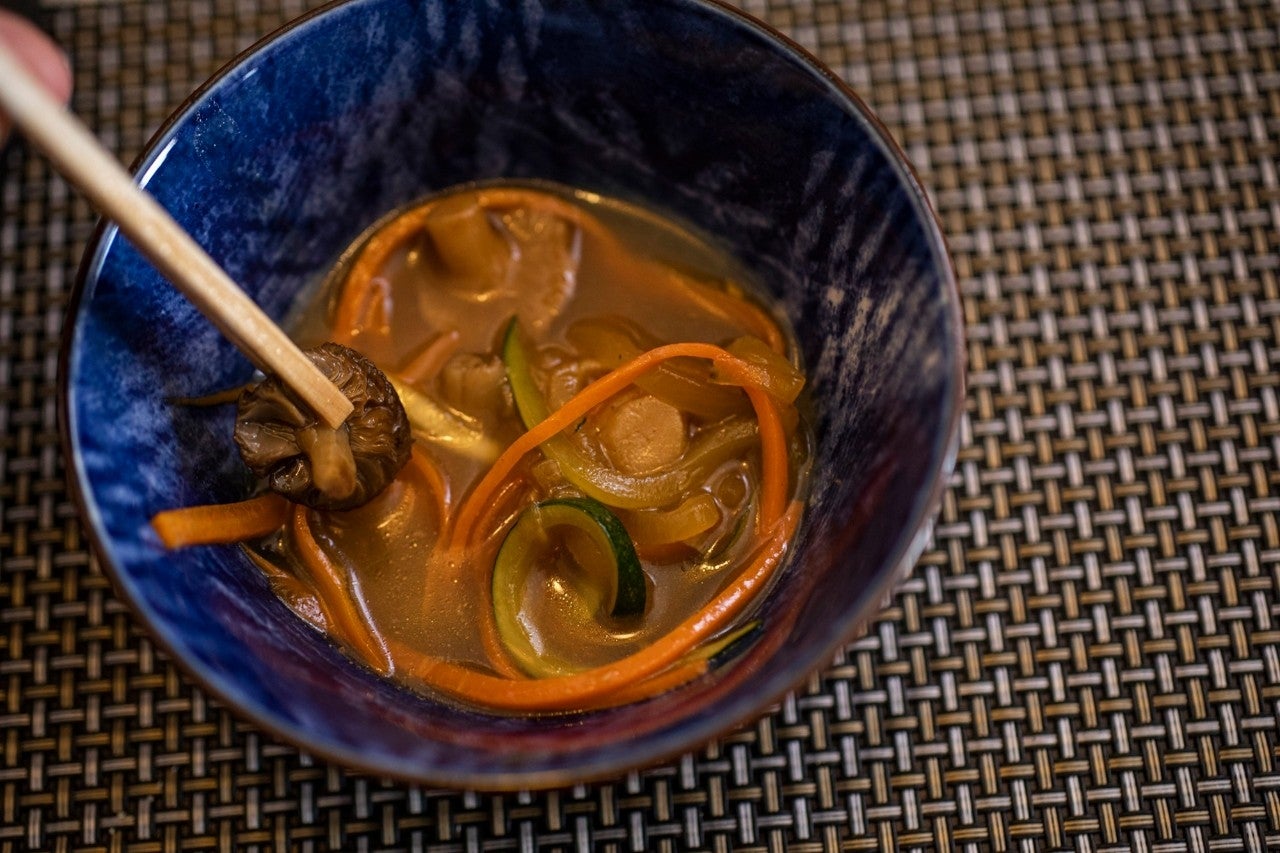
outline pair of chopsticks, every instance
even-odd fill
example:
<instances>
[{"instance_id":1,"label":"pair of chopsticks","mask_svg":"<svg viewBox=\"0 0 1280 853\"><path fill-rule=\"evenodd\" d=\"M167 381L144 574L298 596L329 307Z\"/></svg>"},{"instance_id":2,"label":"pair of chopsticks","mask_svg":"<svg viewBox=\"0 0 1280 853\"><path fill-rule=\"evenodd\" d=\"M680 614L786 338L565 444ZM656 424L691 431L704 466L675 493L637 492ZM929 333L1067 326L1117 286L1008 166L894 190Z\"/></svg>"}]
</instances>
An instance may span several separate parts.
<instances>
[{"instance_id":1,"label":"pair of chopsticks","mask_svg":"<svg viewBox=\"0 0 1280 853\"><path fill-rule=\"evenodd\" d=\"M80 121L50 95L4 45L0 43L0 108L27 139L51 161L58 171L129 238L136 248L262 371L278 375L329 427L338 428L352 412L352 403L151 196L144 192L129 174Z\"/></svg>"}]
</instances>

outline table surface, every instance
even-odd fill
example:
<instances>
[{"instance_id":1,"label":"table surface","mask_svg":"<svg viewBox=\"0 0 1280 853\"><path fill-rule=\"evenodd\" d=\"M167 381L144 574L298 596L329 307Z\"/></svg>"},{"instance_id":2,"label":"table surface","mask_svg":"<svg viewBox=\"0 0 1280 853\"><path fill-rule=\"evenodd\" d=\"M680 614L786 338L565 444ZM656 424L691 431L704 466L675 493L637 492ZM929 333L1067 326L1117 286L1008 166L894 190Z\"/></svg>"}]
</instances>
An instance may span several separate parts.
<instances>
[{"instance_id":1,"label":"table surface","mask_svg":"<svg viewBox=\"0 0 1280 853\"><path fill-rule=\"evenodd\" d=\"M742 6L798 40L862 93L919 168L954 252L968 337L969 387L961 448L929 547L868 633L765 717L675 762L600 784L542 793L480 794L406 786L333 768L271 738L206 696L155 649L96 565L68 494L57 434L56 360L65 307L95 215L22 144L0 154L0 851L32 849L869 850L1259 851L1280 846L1280 607L1280 4L1272 0L1190 0L958 3L945 9L927 0L750 0ZM305 10L309 0L60 0L44 4L45 22L74 59L77 109L126 161L192 88L243 47Z\"/></svg>"}]
</instances>

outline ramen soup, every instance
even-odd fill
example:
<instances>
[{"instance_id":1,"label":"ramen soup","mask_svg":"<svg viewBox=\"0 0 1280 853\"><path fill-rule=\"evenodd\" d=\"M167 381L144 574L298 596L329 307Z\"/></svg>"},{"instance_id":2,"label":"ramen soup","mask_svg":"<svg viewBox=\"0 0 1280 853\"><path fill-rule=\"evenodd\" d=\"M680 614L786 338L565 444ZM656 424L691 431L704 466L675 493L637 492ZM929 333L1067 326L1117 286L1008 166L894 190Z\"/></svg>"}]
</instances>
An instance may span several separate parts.
<instances>
[{"instance_id":1,"label":"ramen soup","mask_svg":"<svg viewBox=\"0 0 1280 853\"><path fill-rule=\"evenodd\" d=\"M249 552L287 604L361 662L408 685L470 705L513 713L575 711L635 701L701 676L754 633L753 608L779 567L797 522L806 477L807 433L796 403L804 384L790 330L743 286L746 276L729 257L686 230L635 206L549 185L499 184L450 191L389 215L360 239L290 324L302 346L335 341L364 355L390 379L407 415L413 439L407 462L375 498L354 510L313 509L267 494L235 508L271 533L250 526Z\"/></svg>"}]
</instances>

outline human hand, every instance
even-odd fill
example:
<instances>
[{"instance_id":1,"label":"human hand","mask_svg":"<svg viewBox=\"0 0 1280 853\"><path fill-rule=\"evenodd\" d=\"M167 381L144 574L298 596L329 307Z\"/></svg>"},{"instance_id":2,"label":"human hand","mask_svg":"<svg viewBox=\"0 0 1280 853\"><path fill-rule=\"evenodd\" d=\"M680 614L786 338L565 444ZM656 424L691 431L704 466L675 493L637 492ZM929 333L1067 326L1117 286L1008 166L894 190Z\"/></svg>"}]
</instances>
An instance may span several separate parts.
<instances>
[{"instance_id":1,"label":"human hand","mask_svg":"<svg viewBox=\"0 0 1280 853\"><path fill-rule=\"evenodd\" d=\"M66 102L70 96L72 84L71 68L66 56L54 42L30 21L10 11L0 9L0 41L60 102ZM11 124L0 113L0 145L7 139Z\"/></svg>"}]
</instances>

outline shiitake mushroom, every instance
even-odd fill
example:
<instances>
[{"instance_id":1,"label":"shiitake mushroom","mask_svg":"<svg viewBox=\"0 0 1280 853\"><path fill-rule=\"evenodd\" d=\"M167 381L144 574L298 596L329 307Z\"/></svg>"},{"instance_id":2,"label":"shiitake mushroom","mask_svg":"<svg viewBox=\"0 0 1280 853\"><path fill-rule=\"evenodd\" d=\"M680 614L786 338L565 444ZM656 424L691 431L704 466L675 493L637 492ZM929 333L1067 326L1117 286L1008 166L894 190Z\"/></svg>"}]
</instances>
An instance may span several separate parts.
<instances>
[{"instance_id":1,"label":"shiitake mushroom","mask_svg":"<svg viewBox=\"0 0 1280 853\"><path fill-rule=\"evenodd\" d=\"M329 341L305 353L354 405L354 411L337 430L326 426L278 377L270 376L243 391L239 398L234 436L245 464L275 492L297 503L324 510L345 510L362 506L383 490L409 459L413 439L407 415L390 381L372 362L354 350Z\"/></svg>"}]
</instances>

